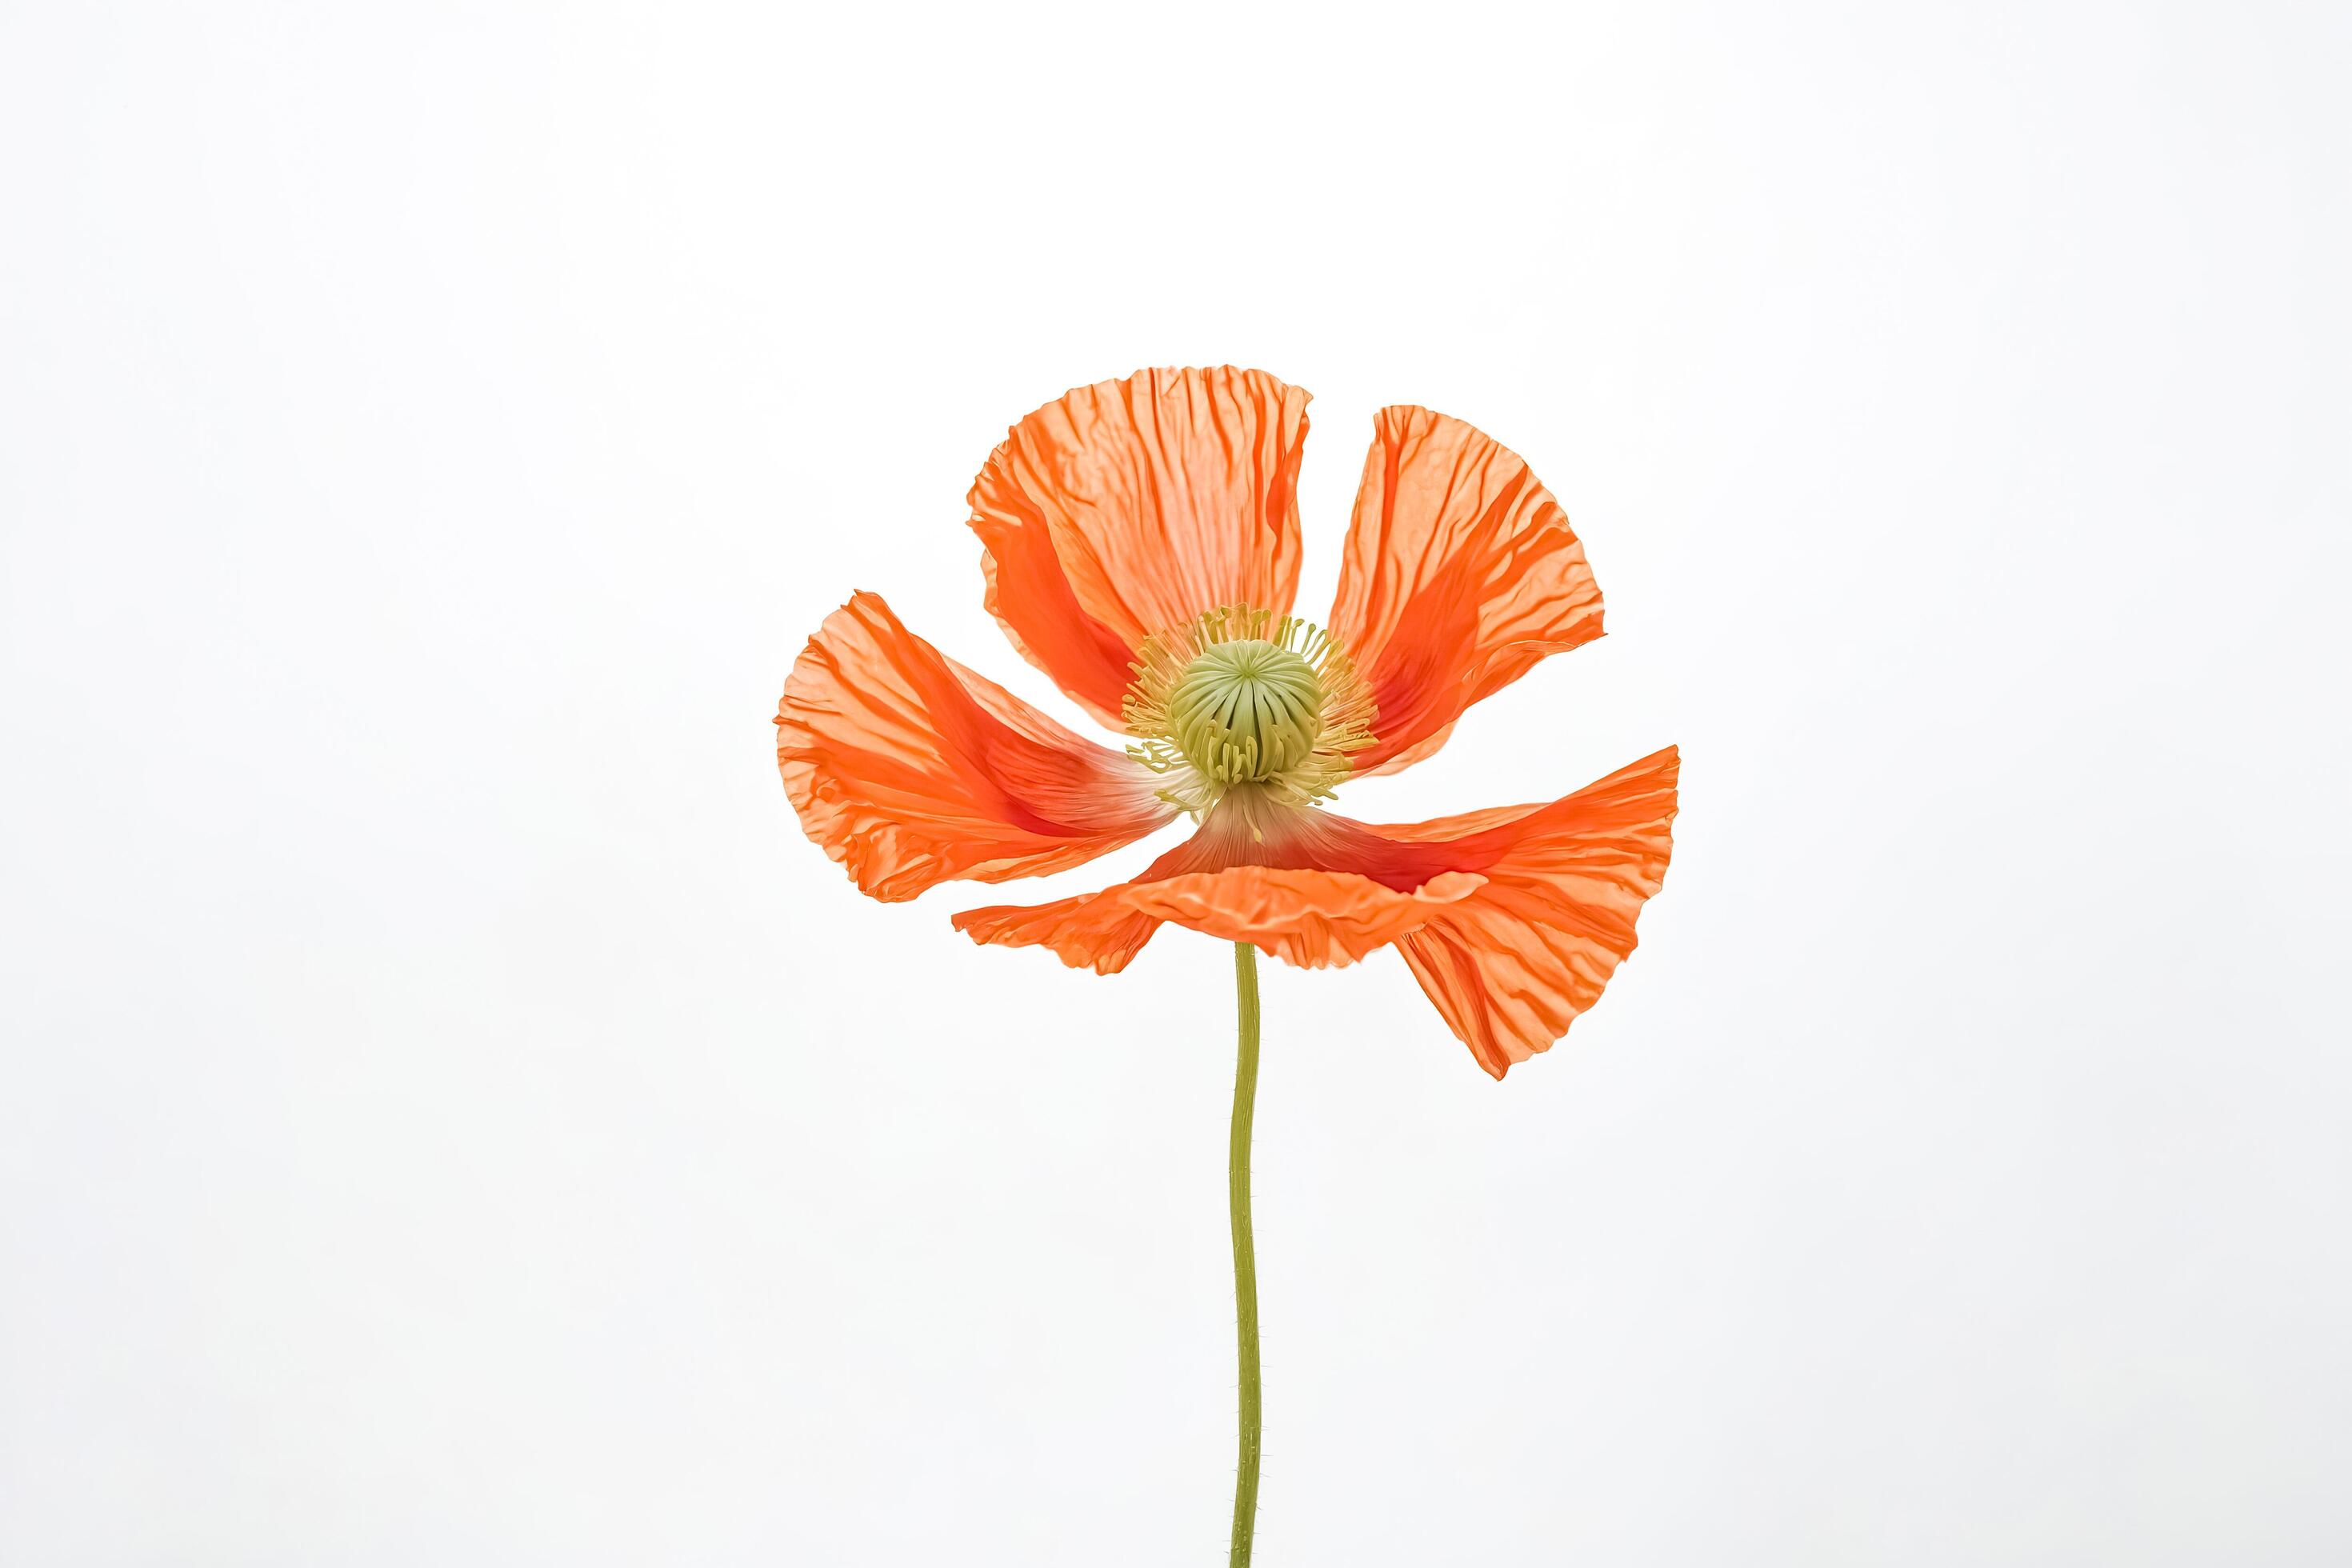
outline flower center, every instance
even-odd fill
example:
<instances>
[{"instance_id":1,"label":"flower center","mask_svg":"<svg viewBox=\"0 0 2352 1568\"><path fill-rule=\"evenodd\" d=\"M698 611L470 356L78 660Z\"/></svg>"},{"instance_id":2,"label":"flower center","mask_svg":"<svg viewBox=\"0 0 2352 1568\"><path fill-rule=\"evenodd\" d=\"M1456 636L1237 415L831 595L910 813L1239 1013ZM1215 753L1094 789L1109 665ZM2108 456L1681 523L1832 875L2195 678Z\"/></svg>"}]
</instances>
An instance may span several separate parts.
<instances>
[{"instance_id":1,"label":"flower center","mask_svg":"<svg viewBox=\"0 0 2352 1568\"><path fill-rule=\"evenodd\" d=\"M1353 663L1328 635L1304 622L1233 605L1149 638L1139 651L1123 708L1132 756L1168 779L1160 796L1200 816L1234 787L1248 786L1273 801L1298 806L1327 797L1350 770L1349 755L1372 743L1373 702Z\"/></svg>"},{"instance_id":2,"label":"flower center","mask_svg":"<svg viewBox=\"0 0 2352 1568\"><path fill-rule=\"evenodd\" d=\"M1263 639L1245 639L1213 646L1190 661L1168 699L1167 709L1172 741L1184 758L1203 773L1223 784L1265 780L1306 762L1321 730L1322 687L1311 665L1297 651Z\"/></svg>"}]
</instances>

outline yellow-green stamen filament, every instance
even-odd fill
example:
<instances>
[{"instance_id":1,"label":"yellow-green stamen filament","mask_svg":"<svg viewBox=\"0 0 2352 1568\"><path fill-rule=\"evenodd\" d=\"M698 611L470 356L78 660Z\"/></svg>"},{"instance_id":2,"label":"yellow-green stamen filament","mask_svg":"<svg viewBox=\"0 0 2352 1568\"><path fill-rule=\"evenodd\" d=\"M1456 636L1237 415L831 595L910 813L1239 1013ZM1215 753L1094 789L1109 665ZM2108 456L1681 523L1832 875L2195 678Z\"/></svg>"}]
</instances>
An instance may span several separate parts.
<instances>
[{"instance_id":1,"label":"yellow-green stamen filament","mask_svg":"<svg viewBox=\"0 0 2352 1568\"><path fill-rule=\"evenodd\" d=\"M1140 651L1123 709L1128 729L1139 742L1129 753L1171 779L1161 795L1198 816L1235 785L1255 785L1286 803L1304 804L1328 796L1349 770L1349 755L1371 742L1372 702L1352 663L1326 633L1301 621L1244 606L1227 606L1149 640Z\"/></svg>"}]
</instances>

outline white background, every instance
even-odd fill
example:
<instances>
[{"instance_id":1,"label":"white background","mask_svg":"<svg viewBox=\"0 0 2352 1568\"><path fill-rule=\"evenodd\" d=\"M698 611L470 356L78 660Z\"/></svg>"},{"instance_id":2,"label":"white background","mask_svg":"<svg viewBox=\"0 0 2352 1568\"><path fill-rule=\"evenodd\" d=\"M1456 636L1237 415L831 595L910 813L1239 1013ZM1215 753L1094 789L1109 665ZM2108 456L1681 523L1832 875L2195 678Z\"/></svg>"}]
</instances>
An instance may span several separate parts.
<instances>
[{"instance_id":1,"label":"white background","mask_svg":"<svg viewBox=\"0 0 2352 1568\"><path fill-rule=\"evenodd\" d=\"M1078 723L987 620L962 493L1008 423L1071 385L1162 363L1257 364L1313 391L1304 607L1320 615L1373 409L1417 401L1473 420L1528 457L1585 534L1612 632L1482 706L1435 761L1342 799L1375 821L1551 797L1672 741L1687 759L1675 865L1634 958L1561 1048L1491 1083L1386 953L1353 971L1269 973L1258 1157L1269 1422L1260 1565L2325 1564L2352 1560L2352 1267L2345 619L2352 352L2341 5L1622 5L872 10L18 5L0 24L0 648L6 681L0 842L0 1560L12 1564L1197 1564L1223 1563L1234 1383L1222 1163L1232 1049L1228 950L1172 927L1115 980L957 936L954 909L1084 889L1143 863L1161 840L1051 882L868 902L798 832L773 773L770 712L801 641L854 586L880 590L919 633Z\"/></svg>"}]
</instances>

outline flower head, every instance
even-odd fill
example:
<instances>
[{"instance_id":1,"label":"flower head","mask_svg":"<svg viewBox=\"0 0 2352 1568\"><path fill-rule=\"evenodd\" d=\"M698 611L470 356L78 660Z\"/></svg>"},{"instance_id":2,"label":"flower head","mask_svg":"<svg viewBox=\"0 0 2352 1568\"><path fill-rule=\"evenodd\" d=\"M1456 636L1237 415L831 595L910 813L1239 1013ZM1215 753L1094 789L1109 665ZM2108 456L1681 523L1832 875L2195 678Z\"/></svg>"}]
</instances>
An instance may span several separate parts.
<instances>
[{"instance_id":1,"label":"flower head","mask_svg":"<svg viewBox=\"0 0 2352 1568\"><path fill-rule=\"evenodd\" d=\"M1379 414L1326 630L1291 616L1300 554L1295 483L1307 427L1307 395L1259 371L1156 370L1075 391L1023 420L992 456L970 495L991 610L1020 653L1125 742L1124 754L1087 742L908 632L878 596L861 593L829 617L793 667L778 715L780 767L804 828L873 897L905 900L948 879L998 881L1075 867L1188 815L1195 830L1132 880L1052 904L972 909L954 922L980 942L1046 946L1069 964L1116 973L1170 921L1312 967L1347 963L1394 945L1453 1031L1495 1077L1559 1038L1634 946L1634 916L1661 883L1670 853L1678 757L1671 746L1563 799L1405 825L1369 826L1324 805L1353 773L1392 772L1436 752L1467 708L1545 658L1601 635L1601 597L1566 514L1518 458L1466 424L1413 406Z\"/></svg>"}]
</instances>

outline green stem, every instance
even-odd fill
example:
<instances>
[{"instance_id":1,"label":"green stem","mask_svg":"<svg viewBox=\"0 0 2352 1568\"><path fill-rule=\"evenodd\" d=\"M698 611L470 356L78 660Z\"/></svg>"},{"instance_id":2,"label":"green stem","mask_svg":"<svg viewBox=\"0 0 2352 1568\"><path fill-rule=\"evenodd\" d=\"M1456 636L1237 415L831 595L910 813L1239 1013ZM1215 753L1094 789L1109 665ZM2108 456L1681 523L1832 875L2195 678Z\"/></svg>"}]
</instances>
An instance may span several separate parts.
<instances>
[{"instance_id":1,"label":"green stem","mask_svg":"<svg viewBox=\"0 0 2352 1568\"><path fill-rule=\"evenodd\" d=\"M1229 1568L1247 1568L1252 1557L1259 1476L1262 1394L1259 1352L1259 1326L1250 1191L1250 1152L1259 1050L1260 1019L1255 951L1249 943L1236 943L1234 959L1239 1010L1239 1046L1229 1144L1229 1189L1237 1316L1240 1412L1239 1451Z\"/></svg>"}]
</instances>

